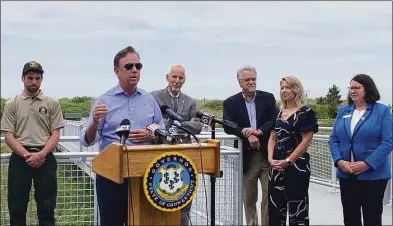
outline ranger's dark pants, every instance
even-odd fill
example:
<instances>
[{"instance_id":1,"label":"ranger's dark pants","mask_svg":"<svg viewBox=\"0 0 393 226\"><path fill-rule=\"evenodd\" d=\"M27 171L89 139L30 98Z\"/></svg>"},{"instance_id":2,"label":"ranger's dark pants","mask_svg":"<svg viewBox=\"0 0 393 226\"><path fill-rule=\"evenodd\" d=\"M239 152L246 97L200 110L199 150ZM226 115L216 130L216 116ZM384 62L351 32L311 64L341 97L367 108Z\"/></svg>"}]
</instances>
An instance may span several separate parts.
<instances>
[{"instance_id":1,"label":"ranger's dark pants","mask_svg":"<svg viewBox=\"0 0 393 226\"><path fill-rule=\"evenodd\" d=\"M35 192L34 197L37 204L37 213L39 222L39 226L55 226L54 210L56 205L57 191L57 177L56 173L57 167L57 163L52 151L46 157L44 162L40 168L34 168L29 166L24 158L14 153L11 154L8 172L8 204L11 226L26 226L26 215L32 182L33 180ZM37 152L44 147L24 147L30 152Z\"/></svg>"}]
</instances>

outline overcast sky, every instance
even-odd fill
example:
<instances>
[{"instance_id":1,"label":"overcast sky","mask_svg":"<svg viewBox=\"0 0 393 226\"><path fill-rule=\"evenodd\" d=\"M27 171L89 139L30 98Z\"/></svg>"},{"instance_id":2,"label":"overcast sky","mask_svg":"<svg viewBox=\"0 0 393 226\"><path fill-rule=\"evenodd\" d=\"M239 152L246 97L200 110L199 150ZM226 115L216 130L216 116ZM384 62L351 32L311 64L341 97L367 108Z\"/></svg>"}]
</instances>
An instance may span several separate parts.
<instances>
[{"instance_id":1,"label":"overcast sky","mask_svg":"<svg viewBox=\"0 0 393 226\"><path fill-rule=\"evenodd\" d=\"M121 49L130 44L139 51L144 65L139 86L148 92L166 86L165 74L171 64L184 64L187 78L182 91L195 98L224 99L240 91L236 78L236 71L242 66L248 64L255 66L258 72L257 88L271 92L279 99L279 81L283 76L294 75L301 80L310 97L325 96L329 87L335 84L342 90L341 95L346 96L350 79L358 73L368 73L375 79L384 103L392 103L392 2L219 2L40 2L1 2L1 96L7 98L20 92L23 88L20 78L23 64L31 59L42 63L45 71L43 87L45 93L55 97L98 96L119 82L113 71L113 57Z\"/></svg>"}]
</instances>

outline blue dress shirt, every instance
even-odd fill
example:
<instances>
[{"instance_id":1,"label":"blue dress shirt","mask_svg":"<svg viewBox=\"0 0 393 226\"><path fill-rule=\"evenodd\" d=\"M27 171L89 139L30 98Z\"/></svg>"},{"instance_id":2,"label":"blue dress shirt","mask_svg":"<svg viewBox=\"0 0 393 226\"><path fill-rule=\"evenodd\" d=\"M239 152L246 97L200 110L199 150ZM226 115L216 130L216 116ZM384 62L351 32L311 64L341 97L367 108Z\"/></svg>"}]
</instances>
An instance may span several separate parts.
<instances>
[{"instance_id":1,"label":"blue dress shirt","mask_svg":"<svg viewBox=\"0 0 393 226\"><path fill-rule=\"evenodd\" d=\"M110 144L114 142L119 143L119 137L115 132L117 125L118 127L123 119L128 119L131 124L131 130L145 128L149 125L154 123L159 124L161 128L165 129L164 121L159 106L152 95L139 88L138 87L134 94L130 95L125 92L118 83L118 85L110 89L96 100L91 109L89 117L86 124L80 134L80 143L86 147L93 145L97 142L99 142L99 152L106 148ZM95 140L88 144L85 139L86 129L93 122L92 111L97 104L98 103L105 104L108 111L106 115L100 119ZM128 146L137 145L146 145L151 144L151 142L137 143L132 143L131 140L127 139L125 144Z\"/></svg>"}]
</instances>

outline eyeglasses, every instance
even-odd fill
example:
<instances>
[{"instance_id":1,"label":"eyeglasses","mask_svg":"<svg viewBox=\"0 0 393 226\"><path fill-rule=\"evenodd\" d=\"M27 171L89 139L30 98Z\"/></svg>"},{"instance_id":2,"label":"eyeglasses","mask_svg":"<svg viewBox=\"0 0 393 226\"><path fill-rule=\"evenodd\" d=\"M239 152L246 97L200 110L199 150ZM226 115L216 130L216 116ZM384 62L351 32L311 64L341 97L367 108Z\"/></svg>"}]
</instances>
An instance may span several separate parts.
<instances>
[{"instance_id":1,"label":"eyeglasses","mask_svg":"<svg viewBox=\"0 0 393 226\"><path fill-rule=\"evenodd\" d=\"M118 66L120 67L124 67L127 71L131 70L135 65L135 67L137 70L141 70L143 66L142 63L129 63L127 64L123 65L125 66Z\"/></svg>"},{"instance_id":2,"label":"eyeglasses","mask_svg":"<svg viewBox=\"0 0 393 226\"><path fill-rule=\"evenodd\" d=\"M252 81L255 82L256 80L256 78L251 78L241 79L241 78L238 80L246 82Z\"/></svg>"},{"instance_id":3,"label":"eyeglasses","mask_svg":"<svg viewBox=\"0 0 393 226\"><path fill-rule=\"evenodd\" d=\"M351 86L353 87L348 87L349 90L354 91L360 90L363 86Z\"/></svg>"}]
</instances>

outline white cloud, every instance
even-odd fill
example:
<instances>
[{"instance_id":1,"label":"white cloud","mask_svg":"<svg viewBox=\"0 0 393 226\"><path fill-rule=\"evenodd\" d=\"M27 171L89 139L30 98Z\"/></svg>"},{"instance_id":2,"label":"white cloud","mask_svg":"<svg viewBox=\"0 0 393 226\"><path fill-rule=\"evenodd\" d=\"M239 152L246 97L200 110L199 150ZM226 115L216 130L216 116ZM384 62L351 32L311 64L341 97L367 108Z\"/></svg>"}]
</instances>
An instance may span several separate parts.
<instances>
[{"instance_id":1,"label":"white cloud","mask_svg":"<svg viewBox=\"0 0 393 226\"><path fill-rule=\"evenodd\" d=\"M2 10L2 31L5 35L10 34L19 34L23 33L28 36L37 37L39 32L26 32L18 26L22 26L30 31L43 30L40 37L49 39L68 38L73 39L86 37L91 38L95 35L121 36L139 34L139 32L146 32L146 38L157 32L169 33L173 31L181 37L194 40L213 41L255 41L269 38L269 32L279 35L283 33L296 34L309 33L310 28L319 30L318 25L340 31L344 31L353 27L369 24L370 19L376 19L380 16L386 16L387 20L391 14L391 9L384 7L382 3L366 2L351 3L321 2L225 2L155 2L25 2L21 3L13 2L4 2L2 6L8 10ZM391 21L379 21L391 28ZM157 33L155 38L160 38ZM127 28L123 30L118 28Z\"/></svg>"},{"instance_id":2,"label":"white cloud","mask_svg":"<svg viewBox=\"0 0 393 226\"><path fill-rule=\"evenodd\" d=\"M142 60L145 64L141 85L147 90L161 88L166 85L163 77L169 65L175 63L183 63L187 65L188 76L184 91L198 98L224 98L239 91L234 75L237 69L244 64L253 64L260 72L259 84L262 88L272 92L278 97L278 88L277 83L281 77L290 74L300 77L308 86L311 96L323 96L331 85L336 84L345 89L350 78L357 72L368 72L381 82L382 93L387 102L391 102L391 81L388 85L383 81L391 80L392 69L392 7L390 2L212 2L73 2L1 2L1 19L2 57L1 62L2 82L2 96L10 96L15 90L3 85L5 81L18 85L14 75L19 73L24 62L33 59L41 60L50 74L54 74L56 79L45 79L47 89L59 96L98 95L116 82L111 69L113 57L117 51L127 45L133 45L141 52ZM61 90L55 81L75 87L71 90ZM208 87L216 86L216 89L206 88L201 91L203 86ZM75 79L80 79L79 85Z\"/></svg>"}]
</instances>

